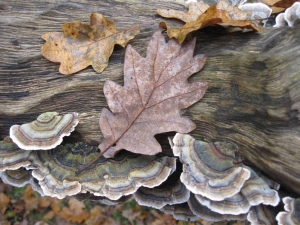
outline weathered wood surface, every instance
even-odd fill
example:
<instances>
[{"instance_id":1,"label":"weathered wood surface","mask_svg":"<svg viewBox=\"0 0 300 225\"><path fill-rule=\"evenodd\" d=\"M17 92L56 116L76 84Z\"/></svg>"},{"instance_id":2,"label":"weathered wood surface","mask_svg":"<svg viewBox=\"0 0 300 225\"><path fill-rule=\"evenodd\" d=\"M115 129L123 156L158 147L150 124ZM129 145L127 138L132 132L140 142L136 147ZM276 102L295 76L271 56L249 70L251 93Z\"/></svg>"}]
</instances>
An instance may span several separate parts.
<instances>
[{"instance_id":1,"label":"weathered wood surface","mask_svg":"<svg viewBox=\"0 0 300 225\"><path fill-rule=\"evenodd\" d=\"M300 71L300 31L299 26L295 28L268 29L263 33L228 33L221 29L208 29L195 33L197 40L196 54L203 53L209 55L204 69L192 77L191 80L205 80L210 82L209 90L201 101L182 113L197 122L197 129L191 133L195 138L209 141L226 140L235 142L240 148L246 162L257 167L288 190L300 194ZM140 34L129 43L144 56L148 41L162 19L156 13L156 8L186 9L176 1L120 1L98 1L77 0L69 1L49 0L45 1L29 0L20 1L12 0L0 5L0 53L1 57L0 70L0 138L5 138L12 124L20 124L34 120L40 113L48 111L68 112L79 111L81 120L72 138L75 142L80 140L96 145L100 142L102 136L97 122L102 108L107 106L102 90L105 80L112 80L123 85L123 71L124 49L117 46L110 59L109 65L101 75L89 68L71 76L65 76L58 73L58 65L43 58L39 50L44 42L40 37L43 33L51 31L60 31L61 24L75 20L88 22L91 11L101 13L116 22L117 30L146 22L155 21L155 25L143 28Z\"/></svg>"}]
</instances>

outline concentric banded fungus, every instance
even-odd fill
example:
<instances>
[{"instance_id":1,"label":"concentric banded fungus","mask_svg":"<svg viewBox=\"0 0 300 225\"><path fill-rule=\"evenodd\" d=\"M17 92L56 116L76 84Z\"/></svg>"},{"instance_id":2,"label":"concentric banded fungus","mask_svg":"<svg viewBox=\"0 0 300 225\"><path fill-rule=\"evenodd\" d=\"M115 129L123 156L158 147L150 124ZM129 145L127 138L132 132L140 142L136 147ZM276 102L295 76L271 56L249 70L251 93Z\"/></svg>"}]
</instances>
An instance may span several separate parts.
<instances>
[{"instance_id":1,"label":"concentric banded fungus","mask_svg":"<svg viewBox=\"0 0 300 225\"><path fill-rule=\"evenodd\" d=\"M190 192L180 180L179 177L181 170L177 164L177 170L164 182L160 185L156 187L152 188L142 187L137 190L133 195L136 201L141 205L148 206L160 209L166 205L172 205L187 202L190 196Z\"/></svg>"},{"instance_id":2,"label":"concentric banded fungus","mask_svg":"<svg viewBox=\"0 0 300 225\"><path fill-rule=\"evenodd\" d=\"M9 184L16 187L22 187L31 182L32 179L33 181L33 177L31 175L31 171L27 170L24 168L18 168L20 169L12 170L8 170L1 172L0 171L0 176L4 183Z\"/></svg>"},{"instance_id":3,"label":"concentric banded fungus","mask_svg":"<svg viewBox=\"0 0 300 225\"><path fill-rule=\"evenodd\" d=\"M284 13L280 13L276 18L276 25L275 23L274 27L281 27L285 26L286 22L290 27L294 27L296 21L300 19L300 2L295 2L289 9L288 7Z\"/></svg>"},{"instance_id":4,"label":"concentric banded fungus","mask_svg":"<svg viewBox=\"0 0 300 225\"><path fill-rule=\"evenodd\" d=\"M237 151L237 146L233 144L223 142L207 143L196 140L189 135L177 133L175 136L171 145L175 156L179 156L183 164L183 172L181 175L181 180L191 192L201 195L215 201L220 201L232 196L240 191L244 183L250 176L250 171L247 169L242 167L240 158Z\"/></svg>"},{"instance_id":5,"label":"concentric banded fungus","mask_svg":"<svg viewBox=\"0 0 300 225\"><path fill-rule=\"evenodd\" d=\"M213 201L200 195L195 196L197 200L200 203L215 212L222 214L228 214L237 215L245 213L249 213L248 212L251 206L255 206L261 204L276 206L279 203L280 199L278 195L277 191L270 189L268 185L260 178L257 175L251 168L245 166L250 172L251 170L251 175L249 179L245 182L240 192L232 196L221 201Z\"/></svg>"},{"instance_id":6,"label":"concentric banded fungus","mask_svg":"<svg viewBox=\"0 0 300 225\"><path fill-rule=\"evenodd\" d=\"M21 167L29 166L32 163L27 159L30 154L30 151L26 151L22 150L14 143L12 141L9 137L7 137L2 141L0 141L0 171L11 170L15 170Z\"/></svg>"},{"instance_id":7,"label":"concentric banded fungus","mask_svg":"<svg viewBox=\"0 0 300 225\"><path fill-rule=\"evenodd\" d=\"M277 192L280 188L280 184L279 184L265 176L259 171L258 170L254 170L255 173L267 184L270 188L276 190Z\"/></svg>"},{"instance_id":8,"label":"concentric banded fungus","mask_svg":"<svg viewBox=\"0 0 300 225\"><path fill-rule=\"evenodd\" d=\"M28 184L30 184L34 190L38 192L43 196L45 196L44 195L41 188L40 187L37 183L37 181L32 177L31 172L30 170L26 170L25 168L18 168L20 169L12 170L8 170L0 172L0 177L4 183L17 187L22 187Z\"/></svg>"},{"instance_id":9,"label":"concentric banded fungus","mask_svg":"<svg viewBox=\"0 0 300 225\"><path fill-rule=\"evenodd\" d=\"M196 216L191 210L188 204L187 203L183 203L181 204L171 205L167 205L160 209L162 211L167 214L172 214L174 218L174 219L178 220L191 221L196 221L200 219L200 217Z\"/></svg>"},{"instance_id":10,"label":"concentric banded fungus","mask_svg":"<svg viewBox=\"0 0 300 225\"><path fill-rule=\"evenodd\" d=\"M216 212L214 212L208 208L199 203L196 198L194 194L191 193L190 200L189 198L188 204L192 212L197 216L205 220L214 222L228 220L246 220L247 214L234 215L224 214L220 214Z\"/></svg>"},{"instance_id":11,"label":"concentric banded fungus","mask_svg":"<svg viewBox=\"0 0 300 225\"><path fill-rule=\"evenodd\" d=\"M300 223L300 198L295 199L290 197L286 197L282 199L282 200L285 205L284 204L284 208L286 212L279 212L277 216L276 217L277 222L278 220L278 225L299 225Z\"/></svg>"},{"instance_id":12,"label":"concentric banded fungus","mask_svg":"<svg viewBox=\"0 0 300 225\"><path fill-rule=\"evenodd\" d=\"M270 210L271 207L264 205L259 205L257 206L251 207L251 208L247 216L247 220L252 224L250 225L277 225L277 223L275 219L275 214L273 210Z\"/></svg>"},{"instance_id":13,"label":"concentric banded fungus","mask_svg":"<svg viewBox=\"0 0 300 225\"><path fill-rule=\"evenodd\" d=\"M115 201L124 195L128 195L134 193L140 186L150 187L154 187L159 185L166 180L170 173L174 171L176 166L176 158L156 155L154 156L139 155L130 153L124 151L117 155L112 159L101 158L92 166L85 170L77 176L75 172L83 165L93 160L99 153L97 147L88 146L83 143L78 143L74 145L68 144L64 146L59 146L51 151L33 151L29 158L36 167L31 174L38 180L45 194L54 197L63 198L67 195L72 195L89 192L97 196L104 196Z\"/></svg>"},{"instance_id":14,"label":"concentric banded fungus","mask_svg":"<svg viewBox=\"0 0 300 225\"><path fill-rule=\"evenodd\" d=\"M61 143L64 136L69 136L79 122L78 118L78 114L74 112L63 116L59 116L57 112L47 112L42 114L34 121L30 123L21 125L13 125L10 129L10 136L13 141L22 149L27 150L46 150L54 148Z\"/></svg>"},{"instance_id":15,"label":"concentric banded fungus","mask_svg":"<svg viewBox=\"0 0 300 225\"><path fill-rule=\"evenodd\" d=\"M272 12L272 9L265 4L261 3L247 3L239 6L239 9L244 12L251 12L251 17L249 18L253 20L258 19L268 19Z\"/></svg>"}]
</instances>

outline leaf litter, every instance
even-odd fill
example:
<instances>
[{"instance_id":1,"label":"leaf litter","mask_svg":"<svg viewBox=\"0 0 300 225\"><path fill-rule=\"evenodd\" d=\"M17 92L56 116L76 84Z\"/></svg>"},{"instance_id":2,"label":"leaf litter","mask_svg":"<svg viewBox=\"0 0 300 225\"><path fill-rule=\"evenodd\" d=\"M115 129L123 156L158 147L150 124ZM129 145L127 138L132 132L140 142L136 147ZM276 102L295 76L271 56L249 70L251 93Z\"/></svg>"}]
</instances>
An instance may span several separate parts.
<instances>
[{"instance_id":1,"label":"leaf litter","mask_svg":"<svg viewBox=\"0 0 300 225\"><path fill-rule=\"evenodd\" d=\"M1 202L1 207L7 207L4 211L0 213L0 225L77 225L97 225L101 224L110 225L192 225L199 225L203 224L210 225L245 225L246 222L237 221L237 222L230 221L218 222L214 223L201 220L194 222L177 221L170 215L161 213L161 212L155 209L140 206L133 200L131 200L122 205L110 206L101 205L95 201L86 200L82 202L72 197L61 200L49 197L41 197L38 193L33 191L30 185L28 185L24 188L16 188L9 185L5 184L0 179L0 196L5 196L9 201ZM75 214L70 216L71 212Z\"/></svg>"}]
</instances>

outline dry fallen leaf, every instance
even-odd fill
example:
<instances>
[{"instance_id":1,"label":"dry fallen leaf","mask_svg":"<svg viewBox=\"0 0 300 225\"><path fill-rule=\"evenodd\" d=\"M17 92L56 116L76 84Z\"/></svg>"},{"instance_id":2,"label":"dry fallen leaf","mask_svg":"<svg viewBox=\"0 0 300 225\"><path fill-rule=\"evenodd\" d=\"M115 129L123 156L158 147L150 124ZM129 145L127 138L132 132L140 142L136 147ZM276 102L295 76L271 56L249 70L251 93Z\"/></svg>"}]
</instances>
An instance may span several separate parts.
<instances>
[{"instance_id":1,"label":"dry fallen leaf","mask_svg":"<svg viewBox=\"0 0 300 225\"><path fill-rule=\"evenodd\" d=\"M154 137L155 134L172 131L176 131L182 133L187 133L194 129L195 125L191 120L180 115L180 110L188 107L201 99L205 92L208 86L208 82L196 82L190 83L186 80L193 74L201 70L205 63L206 59L206 55L198 55L193 58L193 53L195 45L195 39L184 45L179 45L175 40L171 40L167 43L159 30L153 36L148 46L146 58L141 57L130 45L126 50L124 66L124 85L123 87L112 81L106 81L104 85L104 93L109 106L112 112L105 108L102 110L99 122L104 138L99 147L105 157L113 157L119 150L124 149L136 153L151 155L161 152L161 147Z\"/></svg>"},{"instance_id":2,"label":"dry fallen leaf","mask_svg":"<svg viewBox=\"0 0 300 225\"><path fill-rule=\"evenodd\" d=\"M26 211L24 215L26 216L26 215L30 213L30 211L35 210L33 209L38 209L39 200L41 200L34 195L38 194L32 189L30 185L28 185L25 190L24 195L23 194L22 199L25 203L25 207Z\"/></svg>"},{"instance_id":3,"label":"dry fallen leaf","mask_svg":"<svg viewBox=\"0 0 300 225\"><path fill-rule=\"evenodd\" d=\"M131 224L134 224L134 221L141 213L140 209L139 211L135 211L132 209L127 209L129 210L123 209L122 212L122 216L130 221Z\"/></svg>"},{"instance_id":4,"label":"dry fallen leaf","mask_svg":"<svg viewBox=\"0 0 300 225\"><path fill-rule=\"evenodd\" d=\"M174 219L172 215L168 214L160 214L156 211L152 211L152 213L155 217L153 221L147 223L150 225L171 225L176 224L176 220Z\"/></svg>"},{"instance_id":5,"label":"dry fallen leaf","mask_svg":"<svg viewBox=\"0 0 300 225\"><path fill-rule=\"evenodd\" d=\"M188 107L201 99L205 92L208 86L208 82L196 82L190 83L186 80L193 74L201 70L205 63L206 59L206 55L198 55L193 57L193 53L195 45L195 39L184 45L179 45L176 40L170 40L167 44L160 30L153 35L148 46L146 58L141 57L129 44L126 50L124 66L124 87L112 81L106 81L104 85L104 93L109 106L112 112L103 107L99 122L104 138L99 147L105 157L113 157L119 150L124 149L136 153L151 155L161 152L161 147L154 137L157 134L172 131L176 131L182 133L188 133L196 127L191 120L180 115L180 110ZM87 167L94 163L99 158L94 158L96 159L79 171L79 173Z\"/></svg>"},{"instance_id":6,"label":"dry fallen leaf","mask_svg":"<svg viewBox=\"0 0 300 225\"><path fill-rule=\"evenodd\" d=\"M187 34L191 33L190 32L198 30L208 26L213 26L219 24L229 25L238 27L243 28L250 28L259 31L263 31L263 29L257 26L256 21L246 19L250 17L250 13L246 12L243 12L237 7L232 6L225 2L221 0L217 5L213 5L209 7L206 11L198 16L196 20L192 21L186 22L186 24L180 28L176 29L169 26L164 22L159 23L161 28L167 29L168 35L171 38L176 38L180 44L183 42ZM166 11L158 10L158 14L164 17L169 17L169 15L164 13ZM182 19L182 18L176 17L174 18ZM177 14L174 12L174 17Z\"/></svg>"},{"instance_id":7,"label":"dry fallen leaf","mask_svg":"<svg viewBox=\"0 0 300 225\"><path fill-rule=\"evenodd\" d=\"M75 222L80 223L87 219L89 215L84 208L86 208L85 207L84 203L79 201L74 198L70 198L69 202L68 200L68 206L70 207L63 207L59 214L58 214L61 218Z\"/></svg>"},{"instance_id":8,"label":"dry fallen leaf","mask_svg":"<svg viewBox=\"0 0 300 225\"><path fill-rule=\"evenodd\" d=\"M103 217L103 213L104 209L97 205L93 207L90 211L88 218L86 219L84 224L87 225L93 225L104 224L102 222L104 215Z\"/></svg>"},{"instance_id":9,"label":"dry fallen leaf","mask_svg":"<svg viewBox=\"0 0 300 225\"><path fill-rule=\"evenodd\" d=\"M8 204L10 202L10 198L5 195L4 193L0 193L0 214L4 215L5 212Z\"/></svg>"},{"instance_id":10,"label":"dry fallen leaf","mask_svg":"<svg viewBox=\"0 0 300 225\"><path fill-rule=\"evenodd\" d=\"M46 41L41 50L44 57L51 61L61 63L59 70L60 73L68 75L79 71L90 65L99 73L103 71L107 67L109 58L112 53L115 44L125 47L129 40L133 39L139 32L139 26L135 26L121 31L117 31L113 22L105 18L102 14L92 13L90 19L90 25L82 22L74 22L63 24L62 27L63 32L49 32L41 36Z\"/></svg>"}]
</instances>

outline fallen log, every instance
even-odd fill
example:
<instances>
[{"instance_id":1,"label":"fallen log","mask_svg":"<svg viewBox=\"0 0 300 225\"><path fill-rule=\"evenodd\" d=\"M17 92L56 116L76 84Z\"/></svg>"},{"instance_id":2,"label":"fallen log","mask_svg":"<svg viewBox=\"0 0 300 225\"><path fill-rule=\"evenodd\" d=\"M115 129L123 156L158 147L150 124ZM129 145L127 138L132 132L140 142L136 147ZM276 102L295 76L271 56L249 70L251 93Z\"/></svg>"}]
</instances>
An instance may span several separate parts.
<instances>
[{"instance_id":1,"label":"fallen log","mask_svg":"<svg viewBox=\"0 0 300 225\"><path fill-rule=\"evenodd\" d=\"M203 99L181 113L196 122L197 128L190 134L197 139L208 141L231 141L238 145L246 163L257 167L266 175L282 185L287 190L300 195L300 91L300 77L299 73L300 57L300 32L297 28L267 28L264 33L242 32L229 33L226 29L215 27L193 33L197 38L195 54L205 54L209 57L204 68L192 77L189 81L204 80L210 83L209 88ZM88 22L90 13L95 12L101 13L115 21L117 28L121 29L151 21L155 22L155 25L144 27L139 35L129 43L143 56L148 42L155 30L157 30L159 21L163 20L175 25L180 25L178 21L160 18L156 13L156 8L185 9L184 5L171 1L85 1L66 2L49 0L41 2L34 0L26 0L21 2L13 0L0 6L0 45L1 53L0 76L0 138L7 136L11 125L31 122L42 112L53 111L63 113L77 111L81 121L70 138L74 142L82 141L97 146L101 141L102 135L99 128L98 119L102 108L107 106L102 89L105 80L112 80L123 86L123 73L124 49L116 45L107 68L99 75L90 67L71 76L60 75L58 71L58 65L43 58L39 51L44 41L39 36L50 31L61 31L60 26L64 23L72 21L83 21ZM166 140L166 134L159 137Z\"/></svg>"}]
</instances>

